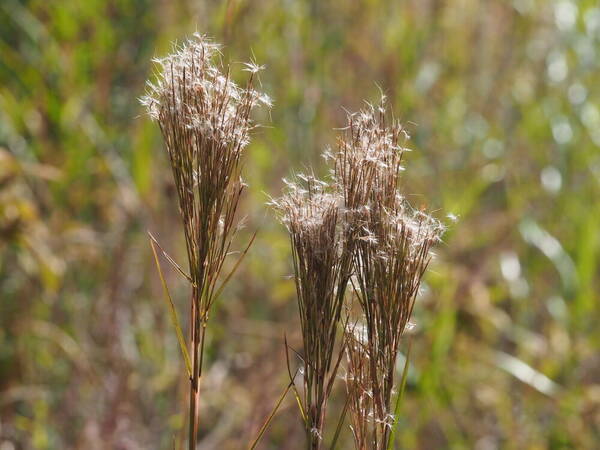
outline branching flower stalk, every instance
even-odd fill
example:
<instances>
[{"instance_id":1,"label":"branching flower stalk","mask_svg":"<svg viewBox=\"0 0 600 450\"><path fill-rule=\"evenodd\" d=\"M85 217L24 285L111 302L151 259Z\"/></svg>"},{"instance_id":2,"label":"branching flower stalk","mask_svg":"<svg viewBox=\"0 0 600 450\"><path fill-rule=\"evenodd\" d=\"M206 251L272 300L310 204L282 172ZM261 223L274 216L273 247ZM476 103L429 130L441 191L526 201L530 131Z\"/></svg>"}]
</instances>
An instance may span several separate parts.
<instances>
[{"instance_id":1,"label":"branching flower stalk","mask_svg":"<svg viewBox=\"0 0 600 450\"><path fill-rule=\"evenodd\" d=\"M305 180L305 187L291 182L287 184L287 192L283 197L273 202L289 232L292 251L299 312L303 342L303 395L302 406L309 449L322 449L323 433L327 403L344 352L335 346L344 299L345 285L349 278L351 259L345 254L338 196L329 192L329 185L312 177L299 176Z\"/></svg>"},{"instance_id":2,"label":"branching flower stalk","mask_svg":"<svg viewBox=\"0 0 600 450\"><path fill-rule=\"evenodd\" d=\"M222 67L215 62L219 53L219 46L206 38L197 34L167 57L155 60L157 67L156 79L148 84L148 94L140 100L146 107L151 118L159 124L168 154L176 187L183 226L190 273L185 275L191 285L190 320L191 362L189 408L189 449L195 449L197 440L200 383L202 372L206 328L211 307L222 289L218 282L226 256L230 253L233 238L239 228L236 211L245 186L240 175L240 162L243 151L249 141L249 134L254 126L250 119L250 111L260 103L270 105L269 99L252 88L253 76L260 68L254 64L247 64L246 69L250 74L246 87L242 88L231 81L228 68L223 74Z\"/></svg>"},{"instance_id":3,"label":"branching flower stalk","mask_svg":"<svg viewBox=\"0 0 600 450\"><path fill-rule=\"evenodd\" d=\"M363 315L361 324L351 323L346 327L347 387L352 427L356 448L382 450L388 448L394 417L391 403L395 387L395 368L401 338L411 316L421 279L431 258L430 249L444 230L439 222L422 212L414 212L399 193L402 153L407 149L402 145L409 137L397 120L387 121L385 103L376 108L371 106L361 113L349 115L349 123L340 141L335 158L334 177L343 196L351 228L355 234L353 288Z\"/></svg>"}]
</instances>

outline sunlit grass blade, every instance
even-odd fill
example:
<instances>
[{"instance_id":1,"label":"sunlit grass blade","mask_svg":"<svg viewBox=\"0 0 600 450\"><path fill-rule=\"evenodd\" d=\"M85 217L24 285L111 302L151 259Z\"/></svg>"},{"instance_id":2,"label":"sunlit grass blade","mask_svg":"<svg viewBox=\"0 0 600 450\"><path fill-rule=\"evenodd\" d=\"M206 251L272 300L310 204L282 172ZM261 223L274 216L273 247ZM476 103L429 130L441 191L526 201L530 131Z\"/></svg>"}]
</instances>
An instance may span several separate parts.
<instances>
[{"instance_id":1,"label":"sunlit grass blade","mask_svg":"<svg viewBox=\"0 0 600 450\"><path fill-rule=\"evenodd\" d=\"M172 323L176 331L177 337L185 362L187 371L189 376L192 377L192 367L190 358L185 341L176 310L165 279L163 275L159 259L156 250L154 241L149 232L150 238L150 242L157 268L169 309Z\"/></svg>"},{"instance_id":2,"label":"sunlit grass blade","mask_svg":"<svg viewBox=\"0 0 600 450\"><path fill-rule=\"evenodd\" d=\"M523 361L507 353L500 351L495 351L495 363L500 368L524 383L541 393L551 397L561 390L560 386L552 380Z\"/></svg>"},{"instance_id":3,"label":"sunlit grass blade","mask_svg":"<svg viewBox=\"0 0 600 450\"><path fill-rule=\"evenodd\" d=\"M407 380L408 371L410 354L412 343L412 339L409 338L408 347L407 352L405 356L405 361L401 381L400 389L397 395L393 414L394 416L390 437L388 445L387 450L393 450L395 441L398 421L398 417L401 403Z\"/></svg>"}]
</instances>

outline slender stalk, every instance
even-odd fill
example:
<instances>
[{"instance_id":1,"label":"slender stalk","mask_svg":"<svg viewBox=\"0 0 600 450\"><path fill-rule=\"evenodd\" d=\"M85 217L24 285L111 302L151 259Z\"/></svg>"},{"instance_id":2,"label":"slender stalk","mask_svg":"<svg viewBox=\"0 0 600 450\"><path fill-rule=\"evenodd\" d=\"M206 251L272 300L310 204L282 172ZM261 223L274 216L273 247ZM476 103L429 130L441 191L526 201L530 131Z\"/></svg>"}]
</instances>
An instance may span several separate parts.
<instances>
[{"instance_id":1,"label":"slender stalk","mask_svg":"<svg viewBox=\"0 0 600 450\"><path fill-rule=\"evenodd\" d=\"M197 287L193 289L191 304L191 332L193 368L192 377L190 378L189 401L189 435L188 439L189 445L189 450L193 450L196 448L197 430L197 412L198 388L197 381L198 365L198 346L197 319L198 291Z\"/></svg>"}]
</instances>

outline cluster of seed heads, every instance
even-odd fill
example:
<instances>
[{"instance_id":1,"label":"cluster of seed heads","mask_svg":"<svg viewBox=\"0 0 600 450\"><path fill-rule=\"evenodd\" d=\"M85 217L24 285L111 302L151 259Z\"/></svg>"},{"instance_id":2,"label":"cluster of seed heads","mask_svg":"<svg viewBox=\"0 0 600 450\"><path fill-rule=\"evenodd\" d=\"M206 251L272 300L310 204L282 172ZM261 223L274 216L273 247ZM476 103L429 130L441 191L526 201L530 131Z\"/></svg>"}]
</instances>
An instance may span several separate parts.
<instances>
[{"instance_id":1,"label":"cluster of seed heads","mask_svg":"<svg viewBox=\"0 0 600 450\"><path fill-rule=\"evenodd\" d=\"M310 449L321 449L328 398L345 354L348 406L356 448L386 449L394 419L391 409L391 398L395 390L394 368L401 337L409 323L420 282L431 257L430 250L444 231L442 224L422 211L413 211L399 191L402 159L409 136L398 120L390 119L383 98L381 103L348 116L348 125L340 132L335 151L329 150L323 156L331 163L330 180L321 181L312 176L298 175L294 182L286 182L285 195L272 202L290 234L303 343L303 390L298 396ZM190 338L191 358L184 353L190 363L190 409L189 448L194 450L196 442L199 394L206 326L211 306L223 288L216 283L237 230L236 211L245 185L241 178L241 157L254 125L250 119L251 109L261 104L270 107L270 99L252 88L253 77L262 68L253 63L246 64L244 70L250 73L246 86L242 88L231 80L229 69L222 69L219 45L200 35L195 35L164 58L155 60L157 71L142 100L151 118L159 123L172 168L184 230L190 273L184 273L192 287L190 310ZM352 312L354 300L360 307L359 316Z\"/></svg>"},{"instance_id":2,"label":"cluster of seed heads","mask_svg":"<svg viewBox=\"0 0 600 450\"><path fill-rule=\"evenodd\" d=\"M402 161L409 135L397 120L389 120L384 98L378 106L369 105L365 110L348 115L348 122L338 138L336 150L325 151L324 158L332 164L329 182L320 181L311 176L298 175L296 183L286 182L286 191L281 198L272 202L290 233L303 337L305 408L308 412L310 429L317 428L322 433L323 421L320 417L311 421L310 411L324 411L328 399L305 394L307 389L315 389L314 382L324 384L316 390L328 393L328 384L337 371L342 354L346 353L347 389L352 428L357 449L387 448L393 417L391 403L395 380L394 371L401 338L408 324L422 277L431 257L431 248L440 238L445 226L424 212L413 210L399 191L400 176L403 170ZM335 358L336 333L341 324L345 336ZM360 316L353 316L349 305L355 298L360 306ZM323 366L318 364L321 352L337 364ZM346 317L341 314L343 304L348 304ZM307 293L313 294L307 302ZM309 316L315 322L306 322Z\"/></svg>"}]
</instances>

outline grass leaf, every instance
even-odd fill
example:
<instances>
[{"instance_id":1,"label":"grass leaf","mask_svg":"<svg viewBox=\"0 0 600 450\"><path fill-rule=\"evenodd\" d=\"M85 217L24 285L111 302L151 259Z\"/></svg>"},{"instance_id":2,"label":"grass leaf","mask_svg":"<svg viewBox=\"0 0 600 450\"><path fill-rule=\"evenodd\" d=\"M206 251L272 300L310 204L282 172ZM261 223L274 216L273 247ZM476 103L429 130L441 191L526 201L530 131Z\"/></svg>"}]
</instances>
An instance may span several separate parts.
<instances>
[{"instance_id":1,"label":"grass leaf","mask_svg":"<svg viewBox=\"0 0 600 450\"><path fill-rule=\"evenodd\" d=\"M286 358L286 363L288 372L294 393L295 398L301 414L303 420L306 426L308 424L308 420L307 415L302 404L298 391L295 386L294 381L296 373L297 375L298 369L292 377L290 366L289 357L289 349L292 348L288 346L287 337L284 333L284 342Z\"/></svg>"},{"instance_id":2,"label":"grass leaf","mask_svg":"<svg viewBox=\"0 0 600 450\"><path fill-rule=\"evenodd\" d=\"M148 233L149 237L153 243L155 245L158 247L165 258L172 266L172 267L191 283L194 284L192 279L189 274L186 273L174 260L160 245L154 236L149 232Z\"/></svg>"},{"instance_id":3,"label":"grass leaf","mask_svg":"<svg viewBox=\"0 0 600 450\"><path fill-rule=\"evenodd\" d=\"M232 270L229 273L220 286L216 292L212 297L211 303L219 297L227 283L237 270L242 261L246 255L248 251L255 239L258 231L255 231L247 246L238 259Z\"/></svg>"},{"instance_id":4,"label":"grass leaf","mask_svg":"<svg viewBox=\"0 0 600 450\"><path fill-rule=\"evenodd\" d=\"M257 437L249 448L249 450L254 450L258 444L260 440L264 434L268 426L274 417L285 397L294 384L293 378L289 383L284 391L273 409L270 414L261 428ZM296 373L293 377L295 378Z\"/></svg>"},{"instance_id":5,"label":"grass leaf","mask_svg":"<svg viewBox=\"0 0 600 450\"><path fill-rule=\"evenodd\" d=\"M156 265L163 288L165 296L168 305L172 323L175 328L180 347L183 354L188 374L191 378L192 375L192 367L190 358L185 341L176 310L171 296L170 295L166 281L163 275L157 252L155 246L155 240L149 232L150 242Z\"/></svg>"},{"instance_id":6,"label":"grass leaf","mask_svg":"<svg viewBox=\"0 0 600 450\"><path fill-rule=\"evenodd\" d=\"M350 400L350 396L346 396L346 400L336 428L336 431L333 438L330 449L334 450L338 440L345 418L348 408Z\"/></svg>"}]
</instances>

